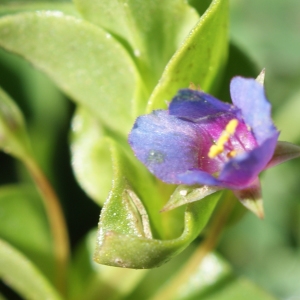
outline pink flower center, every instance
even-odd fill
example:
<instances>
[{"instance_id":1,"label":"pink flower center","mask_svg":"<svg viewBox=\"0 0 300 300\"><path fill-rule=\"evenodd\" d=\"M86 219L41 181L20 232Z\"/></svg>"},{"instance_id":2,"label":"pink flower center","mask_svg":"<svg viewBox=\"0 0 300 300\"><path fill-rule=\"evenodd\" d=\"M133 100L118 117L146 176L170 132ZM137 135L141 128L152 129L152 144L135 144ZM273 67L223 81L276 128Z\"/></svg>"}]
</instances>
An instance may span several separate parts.
<instances>
[{"instance_id":1,"label":"pink flower center","mask_svg":"<svg viewBox=\"0 0 300 300\"><path fill-rule=\"evenodd\" d=\"M221 116L220 118L213 120L201 128L201 140L202 146L199 155L199 168L211 174L218 174L221 170L226 162L240 154L250 151L257 146L256 140L250 128L242 121L231 115L229 120L228 116Z\"/></svg>"}]
</instances>

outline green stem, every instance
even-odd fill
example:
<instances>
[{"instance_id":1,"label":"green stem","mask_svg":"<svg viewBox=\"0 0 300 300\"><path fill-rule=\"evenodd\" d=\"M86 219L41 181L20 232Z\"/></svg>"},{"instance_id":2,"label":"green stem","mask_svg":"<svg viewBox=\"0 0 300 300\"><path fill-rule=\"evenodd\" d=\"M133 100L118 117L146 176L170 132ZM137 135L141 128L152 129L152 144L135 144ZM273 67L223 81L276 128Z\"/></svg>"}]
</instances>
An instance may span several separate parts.
<instances>
[{"instance_id":1,"label":"green stem","mask_svg":"<svg viewBox=\"0 0 300 300\"><path fill-rule=\"evenodd\" d=\"M167 283L151 300L167 300L176 299L175 295L177 294L184 283L188 281L191 276L196 272L199 266L207 254L213 250L216 246L228 218L232 211L232 209L236 203L233 198L231 192L225 192L226 194L223 200L222 206L214 218L214 221L211 226L208 232L205 240L203 241L183 267L170 282Z\"/></svg>"},{"instance_id":2,"label":"green stem","mask_svg":"<svg viewBox=\"0 0 300 300\"><path fill-rule=\"evenodd\" d=\"M51 185L40 168L31 156L24 161L27 168L34 180L41 194L44 204L49 223L50 229L52 235L54 247L55 262L56 266L56 273L55 275L57 288L64 294L66 287L66 280L67 270L69 255L69 240L68 235L67 228L61 206L58 198L56 194Z\"/></svg>"}]
</instances>

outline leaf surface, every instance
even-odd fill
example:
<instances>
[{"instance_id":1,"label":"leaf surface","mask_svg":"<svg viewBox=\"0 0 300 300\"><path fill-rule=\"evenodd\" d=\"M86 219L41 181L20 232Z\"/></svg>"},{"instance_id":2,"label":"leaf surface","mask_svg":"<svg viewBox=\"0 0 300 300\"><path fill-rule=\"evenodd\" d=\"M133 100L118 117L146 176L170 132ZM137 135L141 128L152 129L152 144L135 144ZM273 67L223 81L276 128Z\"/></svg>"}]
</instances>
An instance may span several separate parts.
<instances>
[{"instance_id":1,"label":"leaf surface","mask_svg":"<svg viewBox=\"0 0 300 300\"><path fill-rule=\"evenodd\" d=\"M179 89L186 88L192 83L199 85L201 89L207 92L211 91L222 71L226 63L228 48L228 0L214 0L184 42L174 55L166 67L162 76L159 82L155 88L149 100L147 110L150 113L153 109L166 108L167 104L166 101L170 101Z\"/></svg>"},{"instance_id":2,"label":"leaf surface","mask_svg":"<svg viewBox=\"0 0 300 300\"><path fill-rule=\"evenodd\" d=\"M35 66L44 72L68 95L75 101L81 104L100 119L106 126L123 134L128 132L137 113L136 95L136 87L140 86L139 75L130 57L120 44L102 29L80 19L66 15L58 11L37 11L7 16L0 18L0 45L5 49L23 56Z\"/></svg>"},{"instance_id":3,"label":"leaf surface","mask_svg":"<svg viewBox=\"0 0 300 300\"><path fill-rule=\"evenodd\" d=\"M200 201L192 203L188 205L184 214L184 222L181 217L176 221L184 226L184 232L179 230L174 238L174 234L175 228L170 228L173 232L173 237L166 240L160 239L163 235L164 219L168 216L158 213L162 205L161 194L157 190L157 186L151 185L151 180L141 173L132 175L135 169L129 170L129 162L123 163L126 158L118 148L112 144L112 151L114 174L113 186L109 197L103 207L100 219L97 244L94 258L96 262L107 265L131 268L152 268L161 265L186 248L205 226L220 196L218 193L212 195Z\"/></svg>"},{"instance_id":4,"label":"leaf surface","mask_svg":"<svg viewBox=\"0 0 300 300\"><path fill-rule=\"evenodd\" d=\"M97 234L96 229L94 229L88 233L83 242L79 244L75 251L74 257L72 262L72 266L70 278L70 299L79 300L83 299L88 300L98 300L100 295L108 300L114 299L123 299L135 289L148 272L148 270L135 270L123 268L116 268L97 264L91 260L94 250L95 242Z\"/></svg>"},{"instance_id":5,"label":"leaf surface","mask_svg":"<svg viewBox=\"0 0 300 300\"><path fill-rule=\"evenodd\" d=\"M35 1L19 0L15 1L11 0L2 0L2 3L0 5L0 16L3 15L12 14L24 11L50 10L56 11L60 11L68 14L69 15L73 15L79 17L79 13L76 10L73 4L67 1L53 1L49 2L43 1Z\"/></svg>"},{"instance_id":6,"label":"leaf surface","mask_svg":"<svg viewBox=\"0 0 300 300\"><path fill-rule=\"evenodd\" d=\"M29 155L31 150L29 144L29 139L26 131L24 119L22 113L18 107L10 97L0 88L0 148L4 151L16 157L21 159L25 159Z\"/></svg>"},{"instance_id":7,"label":"leaf surface","mask_svg":"<svg viewBox=\"0 0 300 300\"><path fill-rule=\"evenodd\" d=\"M177 300L181 299L190 300L202 299L205 300L218 300L241 299L249 300L253 299L264 300L274 300L276 299L247 279L238 277L234 275L233 271L227 262L220 256L210 252L202 261L199 266L199 267L195 273L191 275L187 282L183 283L181 288L179 289L177 297L174 298Z\"/></svg>"},{"instance_id":8,"label":"leaf surface","mask_svg":"<svg viewBox=\"0 0 300 300\"><path fill-rule=\"evenodd\" d=\"M76 112L73 118L72 124L71 151L72 166L77 180L88 196L101 206L102 206L107 197L112 185L113 172L112 167L111 154L109 148L110 140L107 136L103 127L97 119L87 111L81 107Z\"/></svg>"},{"instance_id":9,"label":"leaf surface","mask_svg":"<svg viewBox=\"0 0 300 300\"><path fill-rule=\"evenodd\" d=\"M36 265L41 269L46 276L52 280L54 280L54 271L53 264L54 260L53 247L50 232L45 213L39 194L31 186L15 185L9 185L0 187L0 225L0 238L5 240L18 249L24 254Z\"/></svg>"},{"instance_id":10,"label":"leaf surface","mask_svg":"<svg viewBox=\"0 0 300 300\"><path fill-rule=\"evenodd\" d=\"M2 239L0 239L0 278L21 295L26 299L33 300L47 299L52 300L57 300L62 299L33 263L29 260L21 253Z\"/></svg>"},{"instance_id":11,"label":"leaf surface","mask_svg":"<svg viewBox=\"0 0 300 300\"><path fill-rule=\"evenodd\" d=\"M161 75L168 61L191 30L199 19L197 12L183 0L154 0L150 1L138 0L74 0L75 4L84 17L91 22L100 26L114 35L127 46L128 50L135 59L147 86L149 92L151 92Z\"/></svg>"}]
</instances>

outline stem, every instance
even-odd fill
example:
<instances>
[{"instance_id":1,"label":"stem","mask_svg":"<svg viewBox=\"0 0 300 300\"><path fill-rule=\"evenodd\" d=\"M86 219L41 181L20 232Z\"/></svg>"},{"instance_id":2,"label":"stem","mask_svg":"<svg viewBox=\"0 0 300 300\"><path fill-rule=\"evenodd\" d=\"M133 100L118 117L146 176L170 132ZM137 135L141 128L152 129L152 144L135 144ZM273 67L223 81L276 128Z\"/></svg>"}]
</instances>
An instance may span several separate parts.
<instances>
[{"instance_id":1,"label":"stem","mask_svg":"<svg viewBox=\"0 0 300 300\"><path fill-rule=\"evenodd\" d=\"M188 281L190 277L194 274L205 257L205 256L215 248L219 239L225 224L228 218L231 213L235 203L232 198L231 192L225 192L226 194L223 200L222 206L216 215L207 235L206 239L203 241L183 267L170 282L159 291L151 300L164 300L175 299L175 296L179 291L182 286L182 284Z\"/></svg>"},{"instance_id":2,"label":"stem","mask_svg":"<svg viewBox=\"0 0 300 300\"><path fill-rule=\"evenodd\" d=\"M56 194L51 185L40 168L32 157L25 159L25 164L28 170L32 176L41 194L44 204L49 223L50 231L52 235L54 247L54 255L55 259L56 271L56 285L59 290L64 293L66 286L66 281L67 269L69 254L69 240L67 230L67 228L59 200Z\"/></svg>"}]
</instances>

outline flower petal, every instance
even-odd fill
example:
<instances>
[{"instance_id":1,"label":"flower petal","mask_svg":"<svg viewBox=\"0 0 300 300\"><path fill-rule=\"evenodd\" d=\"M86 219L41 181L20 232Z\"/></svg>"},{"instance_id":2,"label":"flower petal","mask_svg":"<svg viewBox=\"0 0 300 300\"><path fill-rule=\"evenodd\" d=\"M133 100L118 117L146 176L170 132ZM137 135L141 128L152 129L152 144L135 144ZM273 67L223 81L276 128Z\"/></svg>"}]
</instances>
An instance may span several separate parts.
<instances>
[{"instance_id":1,"label":"flower petal","mask_svg":"<svg viewBox=\"0 0 300 300\"><path fill-rule=\"evenodd\" d=\"M266 97L263 86L254 79L238 77L234 77L231 82L230 87L231 97L234 105L240 109L242 113L245 123L251 127L258 143L258 144L262 144L265 140L272 136L277 130L273 124L271 117L271 106Z\"/></svg>"},{"instance_id":2,"label":"flower petal","mask_svg":"<svg viewBox=\"0 0 300 300\"><path fill-rule=\"evenodd\" d=\"M274 152L276 145L279 133L276 132L274 135L265 141L259 146L251 151L242 154L232 159L227 163L225 165L218 179L224 182L224 185L233 189L242 189L250 185L255 179L258 175L266 166L270 160Z\"/></svg>"},{"instance_id":3,"label":"flower petal","mask_svg":"<svg viewBox=\"0 0 300 300\"><path fill-rule=\"evenodd\" d=\"M150 114L142 116L137 119L129 136L129 142L137 158L144 163L149 170L157 177L163 181L169 183L180 184L181 182L177 175L185 172L189 169L196 168L198 163L199 145L201 145L201 139L196 128L196 124L190 123L169 115L167 111L157 110Z\"/></svg>"},{"instance_id":4,"label":"flower petal","mask_svg":"<svg viewBox=\"0 0 300 300\"><path fill-rule=\"evenodd\" d=\"M223 186L221 181L214 177L208 173L203 171L194 169L195 170L190 170L185 173L179 174L178 177L179 178L181 183L183 184L190 185L194 185L198 184L199 185L218 186Z\"/></svg>"},{"instance_id":5,"label":"flower petal","mask_svg":"<svg viewBox=\"0 0 300 300\"><path fill-rule=\"evenodd\" d=\"M234 110L232 106L217 99L210 95L203 92L189 89L184 89L179 91L172 101L169 106L169 113L174 116L194 122L198 122L203 119L210 118L217 114L226 112Z\"/></svg>"}]
</instances>

